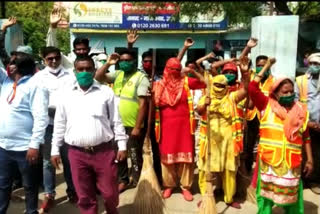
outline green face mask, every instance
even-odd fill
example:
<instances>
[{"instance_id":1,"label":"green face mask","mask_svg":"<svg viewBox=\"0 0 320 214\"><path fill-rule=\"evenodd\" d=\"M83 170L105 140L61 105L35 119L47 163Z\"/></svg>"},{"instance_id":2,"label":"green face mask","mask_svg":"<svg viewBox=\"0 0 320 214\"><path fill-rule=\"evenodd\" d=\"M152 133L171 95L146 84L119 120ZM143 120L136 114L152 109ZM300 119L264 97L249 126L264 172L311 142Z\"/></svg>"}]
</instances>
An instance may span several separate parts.
<instances>
[{"instance_id":1,"label":"green face mask","mask_svg":"<svg viewBox=\"0 0 320 214\"><path fill-rule=\"evenodd\" d=\"M195 75L191 73L187 73L189 74L186 76L190 77L195 78Z\"/></svg>"},{"instance_id":2,"label":"green face mask","mask_svg":"<svg viewBox=\"0 0 320 214\"><path fill-rule=\"evenodd\" d=\"M269 69L264 73L264 77L265 79L269 77L271 73L270 69ZM256 67L256 74L260 73L260 71L261 71L263 67Z\"/></svg>"},{"instance_id":3,"label":"green face mask","mask_svg":"<svg viewBox=\"0 0 320 214\"><path fill-rule=\"evenodd\" d=\"M132 61L121 61L119 64L120 70L124 71L125 73L129 73L134 71L135 67L134 62Z\"/></svg>"},{"instance_id":4,"label":"green face mask","mask_svg":"<svg viewBox=\"0 0 320 214\"><path fill-rule=\"evenodd\" d=\"M236 75L234 74L224 74L227 79L228 85L233 85L234 84L236 79Z\"/></svg>"},{"instance_id":5,"label":"green face mask","mask_svg":"<svg viewBox=\"0 0 320 214\"><path fill-rule=\"evenodd\" d=\"M92 85L93 83L93 74L95 73L91 72L87 72L86 71L82 72L75 72L75 75L79 85L82 87L88 87Z\"/></svg>"},{"instance_id":6,"label":"green face mask","mask_svg":"<svg viewBox=\"0 0 320 214\"><path fill-rule=\"evenodd\" d=\"M320 66L318 65L310 65L308 71L312 74L318 74L320 71Z\"/></svg>"},{"instance_id":7,"label":"green face mask","mask_svg":"<svg viewBox=\"0 0 320 214\"><path fill-rule=\"evenodd\" d=\"M281 96L278 101L280 105L285 106L290 106L294 101L295 97L295 93L291 94L293 95L285 96Z\"/></svg>"}]
</instances>

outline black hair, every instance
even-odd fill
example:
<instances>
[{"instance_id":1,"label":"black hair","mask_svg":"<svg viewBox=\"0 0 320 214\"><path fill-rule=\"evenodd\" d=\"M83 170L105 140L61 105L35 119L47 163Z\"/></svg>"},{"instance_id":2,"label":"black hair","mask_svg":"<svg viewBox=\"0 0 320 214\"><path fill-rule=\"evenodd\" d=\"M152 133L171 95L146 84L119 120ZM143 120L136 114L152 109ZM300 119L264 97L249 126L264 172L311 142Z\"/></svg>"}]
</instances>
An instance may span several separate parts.
<instances>
[{"instance_id":1,"label":"black hair","mask_svg":"<svg viewBox=\"0 0 320 214\"><path fill-rule=\"evenodd\" d=\"M80 61L86 61L90 62L93 66L93 68L95 68L95 64L93 60L90 56L78 56L74 62L74 67L76 67L76 64Z\"/></svg>"},{"instance_id":2,"label":"black hair","mask_svg":"<svg viewBox=\"0 0 320 214\"><path fill-rule=\"evenodd\" d=\"M293 86L294 86L294 84L290 79L286 79L282 81L274 91L274 94L278 92L282 86L289 83Z\"/></svg>"},{"instance_id":3,"label":"black hair","mask_svg":"<svg viewBox=\"0 0 320 214\"><path fill-rule=\"evenodd\" d=\"M51 53L55 53L59 56L61 56L61 53L59 48L51 46L47 46L49 47L44 47L41 52L42 57L44 58Z\"/></svg>"},{"instance_id":4,"label":"black hair","mask_svg":"<svg viewBox=\"0 0 320 214\"><path fill-rule=\"evenodd\" d=\"M120 55L128 54L129 55L134 59L135 59L135 52L129 49L123 49L125 50L121 51Z\"/></svg>"},{"instance_id":5,"label":"black hair","mask_svg":"<svg viewBox=\"0 0 320 214\"><path fill-rule=\"evenodd\" d=\"M263 60L268 60L268 57L264 55L260 55L256 57L256 65L258 61Z\"/></svg>"},{"instance_id":6,"label":"black hair","mask_svg":"<svg viewBox=\"0 0 320 214\"><path fill-rule=\"evenodd\" d=\"M145 52L142 54L142 60L143 60L147 57L151 57L151 59L153 55L151 50L149 50Z\"/></svg>"},{"instance_id":7,"label":"black hair","mask_svg":"<svg viewBox=\"0 0 320 214\"><path fill-rule=\"evenodd\" d=\"M195 61L193 60L187 60L185 64L185 68L186 67L190 64L195 64L196 65Z\"/></svg>"},{"instance_id":8,"label":"black hair","mask_svg":"<svg viewBox=\"0 0 320 214\"><path fill-rule=\"evenodd\" d=\"M77 37L73 42L73 47L75 48L77 45L82 44L87 45L85 46L89 47L89 39L84 37Z\"/></svg>"},{"instance_id":9,"label":"black hair","mask_svg":"<svg viewBox=\"0 0 320 214\"><path fill-rule=\"evenodd\" d=\"M33 75L34 74L36 70L36 66L34 58L29 54L28 54L21 52L15 52L16 58L13 63L15 64L17 68L17 72L23 76L29 75Z\"/></svg>"}]
</instances>

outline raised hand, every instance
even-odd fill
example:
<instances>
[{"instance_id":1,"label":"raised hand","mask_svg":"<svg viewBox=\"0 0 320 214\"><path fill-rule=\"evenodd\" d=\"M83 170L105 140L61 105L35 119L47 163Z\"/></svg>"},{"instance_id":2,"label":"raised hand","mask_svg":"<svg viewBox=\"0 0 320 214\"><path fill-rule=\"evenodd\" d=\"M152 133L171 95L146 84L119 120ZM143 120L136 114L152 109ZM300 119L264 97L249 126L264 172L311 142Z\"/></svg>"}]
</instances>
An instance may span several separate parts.
<instances>
[{"instance_id":1,"label":"raised hand","mask_svg":"<svg viewBox=\"0 0 320 214\"><path fill-rule=\"evenodd\" d=\"M254 38L250 38L250 39L247 44L248 47L251 48L255 47L257 45L258 39Z\"/></svg>"},{"instance_id":2,"label":"raised hand","mask_svg":"<svg viewBox=\"0 0 320 214\"><path fill-rule=\"evenodd\" d=\"M271 58L269 57L266 63L266 66L271 67L274 63L275 65L276 59L275 58Z\"/></svg>"},{"instance_id":3,"label":"raised hand","mask_svg":"<svg viewBox=\"0 0 320 214\"><path fill-rule=\"evenodd\" d=\"M6 30L7 28L12 26L16 24L17 22L17 21L16 17L10 17L9 19L2 24L2 30Z\"/></svg>"},{"instance_id":4,"label":"raised hand","mask_svg":"<svg viewBox=\"0 0 320 214\"><path fill-rule=\"evenodd\" d=\"M134 44L138 38L139 36L138 34L137 36L137 31L138 33L137 29L131 29L127 31L127 42L130 44Z\"/></svg>"},{"instance_id":5,"label":"raised hand","mask_svg":"<svg viewBox=\"0 0 320 214\"><path fill-rule=\"evenodd\" d=\"M120 55L117 53L113 53L108 57L107 64L111 65L115 65L118 61L120 59Z\"/></svg>"},{"instance_id":6,"label":"raised hand","mask_svg":"<svg viewBox=\"0 0 320 214\"><path fill-rule=\"evenodd\" d=\"M249 69L249 65L250 59L246 56L242 57L240 60L240 65L239 63L241 71L242 72L247 72Z\"/></svg>"},{"instance_id":7,"label":"raised hand","mask_svg":"<svg viewBox=\"0 0 320 214\"><path fill-rule=\"evenodd\" d=\"M211 51L208 55L208 58L214 58L216 55L212 52Z\"/></svg>"},{"instance_id":8,"label":"raised hand","mask_svg":"<svg viewBox=\"0 0 320 214\"><path fill-rule=\"evenodd\" d=\"M184 43L184 46L188 48L192 46L194 43L194 42L191 37L190 37L186 38L186 39Z\"/></svg>"},{"instance_id":9,"label":"raised hand","mask_svg":"<svg viewBox=\"0 0 320 214\"><path fill-rule=\"evenodd\" d=\"M62 16L60 8L54 8L51 13L50 16L50 23L53 28L56 28L58 24L62 17Z\"/></svg>"},{"instance_id":10,"label":"raised hand","mask_svg":"<svg viewBox=\"0 0 320 214\"><path fill-rule=\"evenodd\" d=\"M184 67L183 69L182 67L181 73L188 74L188 73L193 74L195 71L192 69L188 67Z\"/></svg>"}]
</instances>

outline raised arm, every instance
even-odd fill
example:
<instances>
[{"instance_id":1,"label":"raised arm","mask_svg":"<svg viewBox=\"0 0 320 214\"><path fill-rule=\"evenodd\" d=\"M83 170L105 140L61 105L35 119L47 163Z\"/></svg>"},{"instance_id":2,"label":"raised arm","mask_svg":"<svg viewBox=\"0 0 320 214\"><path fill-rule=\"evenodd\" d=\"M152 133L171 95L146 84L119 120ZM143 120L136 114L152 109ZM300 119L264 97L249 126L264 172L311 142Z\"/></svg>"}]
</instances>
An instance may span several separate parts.
<instances>
[{"instance_id":1,"label":"raised arm","mask_svg":"<svg viewBox=\"0 0 320 214\"><path fill-rule=\"evenodd\" d=\"M47 35L46 41L46 45L47 47L50 46L58 47L58 43L56 34L56 30L59 22L60 22L61 18L62 18L61 11L59 8L54 8L51 13L50 16L50 26Z\"/></svg>"},{"instance_id":2,"label":"raised arm","mask_svg":"<svg viewBox=\"0 0 320 214\"><path fill-rule=\"evenodd\" d=\"M188 48L189 49L194 43L194 42L191 37L187 37L189 38L185 38L187 39L185 40L183 48L181 49L177 57L179 60L180 61L181 61L184 55Z\"/></svg>"},{"instance_id":3,"label":"raised arm","mask_svg":"<svg viewBox=\"0 0 320 214\"><path fill-rule=\"evenodd\" d=\"M94 78L98 81L102 83L108 82L106 83L111 83L113 82L113 78L112 77L109 73L108 68L109 70L110 66L115 65L118 61L120 57L121 56L117 53L112 53L108 58L107 62L101 67L96 71L95 76Z\"/></svg>"},{"instance_id":4,"label":"raised arm","mask_svg":"<svg viewBox=\"0 0 320 214\"><path fill-rule=\"evenodd\" d=\"M225 66L223 65L230 62L234 62L238 60L235 58L230 58L232 59L228 59L217 61L213 63L212 62L211 68L213 69L217 69L222 66Z\"/></svg>"},{"instance_id":5,"label":"raised arm","mask_svg":"<svg viewBox=\"0 0 320 214\"><path fill-rule=\"evenodd\" d=\"M243 86L240 90L239 88L237 95L235 99L236 103L238 103L246 97L248 93L248 87L250 79L249 66L249 58L247 57L243 57L240 62L240 67L242 79Z\"/></svg>"},{"instance_id":6,"label":"raised arm","mask_svg":"<svg viewBox=\"0 0 320 214\"><path fill-rule=\"evenodd\" d=\"M137 33L138 31L135 29L130 29L132 30L128 30L127 33L127 45L128 49L132 49L133 48L133 44L135 43L139 36Z\"/></svg>"},{"instance_id":7,"label":"raised arm","mask_svg":"<svg viewBox=\"0 0 320 214\"><path fill-rule=\"evenodd\" d=\"M208 59L210 58L214 58L215 56L216 55L212 52L206 55L207 56L202 57L197 60L196 59L196 64L199 71L201 72L205 71L204 70L201 65L203 61Z\"/></svg>"},{"instance_id":8,"label":"raised arm","mask_svg":"<svg viewBox=\"0 0 320 214\"><path fill-rule=\"evenodd\" d=\"M5 68L6 68L10 61L10 58L7 52L6 53L5 44L5 37L7 28L8 28L16 24L17 23L17 19L15 17L11 17L7 20L9 21L4 22L1 27L0 42L0 57L3 64Z\"/></svg>"},{"instance_id":9,"label":"raised arm","mask_svg":"<svg viewBox=\"0 0 320 214\"><path fill-rule=\"evenodd\" d=\"M248 56L248 54L251 50L253 48L257 45L257 41L259 41L255 38L250 38L250 39L247 44L245 48L243 50L239 58L240 59L241 59L246 56Z\"/></svg>"},{"instance_id":10,"label":"raised arm","mask_svg":"<svg viewBox=\"0 0 320 214\"><path fill-rule=\"evenodd\" d=\"M249 95L253 103L258 109L260 111L264 110L266 108L268 101L268 97L264 95L259 87L259 84L265 72L276 62L275 58L268 58L267 62L259 73L254 77L253 81L250 82L248 90Z\"/></svg>"},{"instance_id":11,"label":"raised arm","mask_svg":"<svg viewBox=\"0 0 320 214\"><path fill-rule=\"evenodd\" d=\"M182 69L181 73L188 73L193 74L195 78L199 80L201 83L206 84L204 76L202 75L198 72L197 72L193 69L186 67Z\"/></svg>"}]
</instances>

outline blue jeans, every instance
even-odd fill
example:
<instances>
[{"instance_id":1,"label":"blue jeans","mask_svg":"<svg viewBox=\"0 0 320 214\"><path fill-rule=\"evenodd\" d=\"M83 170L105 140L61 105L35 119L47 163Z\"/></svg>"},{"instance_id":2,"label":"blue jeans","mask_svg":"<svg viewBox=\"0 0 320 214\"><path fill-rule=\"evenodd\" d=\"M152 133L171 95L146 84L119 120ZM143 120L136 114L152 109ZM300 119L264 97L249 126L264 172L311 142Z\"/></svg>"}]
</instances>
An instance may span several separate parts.
<instances>
[{"instance_id":1,"label":"blue jeans","mask_svg":"<svg viewBox=\"0 0 320 214\"><path fill-rule=\"evenodd\" d=\"M0 214L6 214L7 209L9 205L12 185L14 177L14 165L17 165L22 176L25 193L26 201L25 199L26 209L26 214L36 214L38 213L37 209L38 205L38 180L34 178L35 171L36 167L34 165L30 165L26 159L26 155L27 151L8 151L0 147L0 209Z\"/></svg>"},{"instance_id":2,"label":"blue jeans","mask_svg":"<svg viewBox=\"0 0 320 214\"><path fill-rule=\"evenodd\" d=\"M45 139L45 143L42 148L43 156L43 170L44 188L45 194L49 194L54 196L56 194L55 190L56 184L56 174L55 169L50 160L51 158L51 143L52 139L53 127L52 125L49 125L46 130ZM63 166L64 177L67 185L67 188L66 192L68 196L72 194L75 194L75 189L72 181L72 177L70 167L68 156L68 145L64 143L60 148L60 154Z\"/></svg>"},{"instance_id":3,"label":"blue jeans","mask_svg":"<svg viewBox=\"0 0 320 214\"><path fill-rule=\"evenodd\" d=\"M51 158L51 143L52 139L53 127L52 125L49 125L46 130L45 137L45 143L42 147L43 159L43 180L44 190L45 194L48 194L52 196L55 196L56 192L55 193L56 181L56 173L55 169L50 160Z\"/></svg>"}]
</instances>

